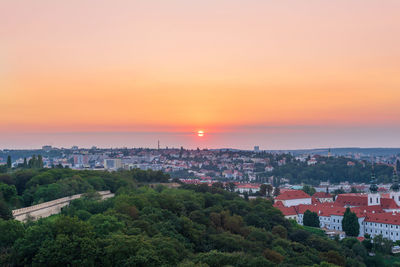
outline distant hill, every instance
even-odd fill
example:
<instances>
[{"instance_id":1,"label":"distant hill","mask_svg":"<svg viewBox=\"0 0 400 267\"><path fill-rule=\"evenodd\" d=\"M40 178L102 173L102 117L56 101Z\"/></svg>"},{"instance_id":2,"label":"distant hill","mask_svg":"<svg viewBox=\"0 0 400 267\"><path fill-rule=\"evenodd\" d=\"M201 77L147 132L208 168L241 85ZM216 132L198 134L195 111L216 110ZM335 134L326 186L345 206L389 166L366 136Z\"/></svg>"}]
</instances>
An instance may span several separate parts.
<instances>
[{"instance_id":1,"label":"distant hill","mask_svg":"<svg viewBox=\"0 0 400 267\"><path fill-rule=\"evenodd\" d=\"M366 148L351 147L347 148L331 148L330 150L332 155L336 155L338 156L350 154L361 154L367 156L383 156L396 155L400 155L400 148ZM329 151L329 148L317 148L316 149L312 149L290 150L265 150L268 152L273 152L290 153L294 155L307 154L314 154L327 155Z\"/></svg>"}]
</instances>

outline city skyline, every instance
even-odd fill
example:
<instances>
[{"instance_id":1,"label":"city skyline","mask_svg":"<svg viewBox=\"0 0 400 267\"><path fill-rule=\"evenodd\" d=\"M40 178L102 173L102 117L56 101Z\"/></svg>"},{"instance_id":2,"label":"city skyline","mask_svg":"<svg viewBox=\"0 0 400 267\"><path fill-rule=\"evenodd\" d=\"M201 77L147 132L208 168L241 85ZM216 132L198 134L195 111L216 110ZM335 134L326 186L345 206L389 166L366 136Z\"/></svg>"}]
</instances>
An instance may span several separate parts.
<instances>
[{"instance_id":1,"label":"city skyline","mask_svg":"<svg viewBox=\"0 0 400 267\"><path fill-rule=\"evenodd\" d=\"M343 1L327 2L285 1L273 2L251 1L137 1L83 1L53 2L44 1L6 1L0 4L0 31L2 35L0 46L0 148L38 148L49 143L55 146L155 147L159 139L163 146L197 148L219 148L224 147L251 149L257 145L262 149L287 149L327 147L400 147L400 75L400 32L398 12L400 5L399 1ZM200 130L204 131L204 137L197 136Z\"/></svg>"}]
</instances>

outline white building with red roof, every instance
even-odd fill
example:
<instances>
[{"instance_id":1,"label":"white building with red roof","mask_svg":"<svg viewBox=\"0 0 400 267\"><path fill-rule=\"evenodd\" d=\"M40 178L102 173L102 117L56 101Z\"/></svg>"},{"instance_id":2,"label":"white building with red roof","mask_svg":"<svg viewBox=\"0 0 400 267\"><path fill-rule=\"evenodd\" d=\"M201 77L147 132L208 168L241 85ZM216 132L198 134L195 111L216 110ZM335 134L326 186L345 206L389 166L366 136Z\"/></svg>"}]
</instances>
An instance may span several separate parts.
<instances>
[{"instance_id":1,"label":"white building with red roof","mask_svg":"<svg viewBox=\"0 0 400 267\"><path fill-rule=\"evenodd\" d=\"M243 194L244 192L251 193L255 193L259 191L260 189L260 185L258 184L238 184L236 190Z\"/></svg>"},{"instance_id":2,"label":"white building with red roof","mask_svg":"<svg viewBox=\"0 0 400 267\"><path fill-rule=\"evenodd\" d=\"M333 196L330 194L326 192L317 192L313 194L313 197L317 199L318 200L320 200L318 201L322 203L329 202L333 202Z\"/></svg>"},{"instance_id":3,"label":"white building with red roof","mask_svg":"<svg viewBox=\"0 0 400 267\"><path fill-rule=\"evenodd\" d=\"M400 240L400 213L379 213L381 214L373 213L369 213L365 218L364 222L365 234L369 234L372 238L377 235L381 235L385 238L395 241Z\"/></svg>"},{"instance_id":4,"label":"white building with red roof","mask_svg":"<svg viewBox=\"0 0 400 267\"><path fill-rule=\"evenodd\" d=\"M276 197L275 198L275 202L282 202L283 206L288 207L297 206L303 204L312 204L312 198L302 190L285 190L284 192L280 192L282 193Z\"/></svg>"},{"instance_id":5,"label":"white building with red roof","mask_svg":"<svg viewBox=\"0 0 400 267\"><path fill-rule=\"evenodd\" d=\"M337 197L335 202L328 202L323 200L326 193L315 193L312 198L301 190L284 190L275 200L274 207L279 208L286 218L295 220L302 225L304 213L309 210L318 214L320 222L320 227L332 231L343 231L342 226L343 214L348 207L357 215L360 228L360 238L369 233L372 237L380 235L393 241L400 240L400 187L396 182L391 188L390 194L382 194L378 192L378 187L373 183L370 188L370 193L359 193L341 194Z\"/></svg>"},{"instance_id":6,"label":"white building with red roof","mask_svg":"<svg viewBox=\"0 0 400 267\"><path fill-rule=\"evenodd\" d=\"M291 219L297 221L298 221L298 212L297 212L295 207L294 206L290 207L284 207L281 201L274 203L274 207L278 208L282 213L286 219Z\"/></svg>"}]
</instances>

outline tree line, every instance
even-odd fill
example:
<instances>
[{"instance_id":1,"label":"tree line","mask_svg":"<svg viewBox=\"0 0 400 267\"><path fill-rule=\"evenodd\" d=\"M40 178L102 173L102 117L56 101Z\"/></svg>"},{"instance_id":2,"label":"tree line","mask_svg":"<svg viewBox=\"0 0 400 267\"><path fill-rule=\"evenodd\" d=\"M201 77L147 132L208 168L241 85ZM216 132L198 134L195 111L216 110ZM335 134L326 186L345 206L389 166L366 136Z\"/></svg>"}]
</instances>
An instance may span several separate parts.
<instances>
[{"instance_id":1,"label":"tree line","mask_svg":"<svg viewBox=\"0 0 400 267\"><path fill-rule=\"evenodd\" d=\"M196 266L321 266L385 266L384 259L380 255L388 255L387 249L383 248L372 250L379 256L371 257L363 244L347 239L341 241L328 239L298 225L293 221L286 220L280 211L272 206L272 202L263 198L247 200L218 186L196 185L183 185L178 189L169 189L162 185L147 184L169 181L169 176L161 172L135 170L118 172L76 171L68 169L52 169L48 170L24 170L1 177L1 182L14 189L2 191L3 203L10 204L13 196L22 197L26 191L35 198L40 190L40 196L44 197L52 191L48 187L57 183L72 190L87 190L83 198L72 201L70 205L62 210L61 214L38 220L21 223L8 218L0 219L0 266L7 266L162 266L177 266L181 267ZM109 189L117 194L114 198L101 201L93 189Z\"/></svg>"}]
</instances>

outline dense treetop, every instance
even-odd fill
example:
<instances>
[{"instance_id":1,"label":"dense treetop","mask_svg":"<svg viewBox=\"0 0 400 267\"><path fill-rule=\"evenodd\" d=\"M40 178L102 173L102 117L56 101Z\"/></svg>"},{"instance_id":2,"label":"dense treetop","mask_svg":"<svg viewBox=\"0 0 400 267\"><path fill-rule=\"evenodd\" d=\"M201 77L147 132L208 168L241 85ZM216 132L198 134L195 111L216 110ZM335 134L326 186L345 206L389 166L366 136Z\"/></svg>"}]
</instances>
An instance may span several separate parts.
<instances>
[{"instance_id":1,"label":"dense treetop","mask_svg":"<svg viewBox=\"0 0 400 267\"><path fill-rule=\"evenodd\" d=\"M14 173L2 177L3 192L1 203L12 206L15 200L24 201L27 194L32 197L26 204L56 197L58 192L81 193L88 192L84 198L75 200L58 215L32 222L22 223L6 218L0 220L0 265L17 266L96 266L288 266L384 266L384 258L369 257L367 247L380 255L388 252L383 246L375 247L368 243L361 245L356 239L356 242L330 240L315 230L304 228L285 219L279 210L275 209L270 201L259 198L248 202L236 194L216 187L185 185L178 189L169 189L161 185L151 186L146 184L167 181L169 177L161 172L143 171L137 170L113 173L92 171L75 171L67 169L54 169L50 170L32 170ZM116 193L116 197L100 201L94 190L109 189Z\"/></svg>"}]
</instances>

